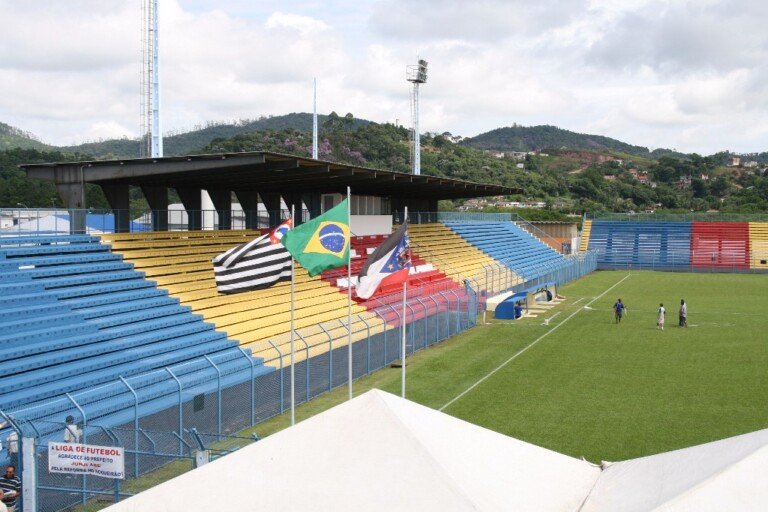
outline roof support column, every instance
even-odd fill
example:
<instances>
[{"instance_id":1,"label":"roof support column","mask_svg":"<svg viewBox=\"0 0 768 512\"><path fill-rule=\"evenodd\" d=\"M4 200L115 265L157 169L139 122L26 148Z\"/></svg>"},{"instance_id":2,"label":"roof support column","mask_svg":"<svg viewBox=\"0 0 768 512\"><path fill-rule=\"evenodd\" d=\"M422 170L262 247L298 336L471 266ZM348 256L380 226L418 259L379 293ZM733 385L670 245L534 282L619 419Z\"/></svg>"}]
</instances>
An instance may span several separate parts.
<instances>
[{"instance_id":1,"label":"roof support column","mask_svg":"<svg viewBox=\"0 0 768 512\"><path fill-rule=\"evenodd\" d=\"M295 217L293 223L294 226L297 226L303 223L303 209L301 197L301 194L293 193L283 193L282 195L288 209L290 210L292 205L294 207Z\"/></svg>"},{"instance_id":2,"label":"roof support column","mask_svg":"<svg viewBox=\"0 0 768 512\"><path fill-rule=\"evenodd\" d=\"M114 184L108 183L106 184L100 184L101 188L109 203L115 219L115 232L120 233L125 233L130 232L130 208L129 185L125 184Z\"/></svg>"},{"instance_id":3,"label":"roof support column","mask_svg":"<svg viewBox=\"0 0 768 512\"><path fill-rule=\"evenodd\" d=\"M201 189L197 188L177 187L176 189L187 213L188 219L188 230L202 230L202 206Z\"/></svg>"},{"instance_id":4,"label":"roof support column","mask_svg":"<svg viewBox=\"0 0 768 512\"><path fill-rule=\"evenodd\" d=\"M69 209L70 221L70 232L74 234L86 232L86 215L85 182L83 172L83 166L62 166L54 169L54 180L58 193L64 204Z\"/></svg>"},{"instance_id":5,"label":"roof support column","mask_svg":"<svg viewBox=\"0 0 768 512\"><path fill-rule=\"evenodd\" d=\"M258 192L269 216L269 227L273 227L279 225L281 218L281 206L280 195L279 193L265 192Z\"/></svg>"},{"instance_id":6,"label":"roof support column","mask_svg":"<svg viewBox=\"0 0 768 512\"><path fill-rule=\"evenodd\" d=\"M302 200L309 210L309 214L310 218L315 218L321 214L321 193L311 192L313 193L305 193L300 196Z\"/></svg>"},{"instance_id":7,"label":"roof support column","mask_svg":"<svg viewBox=\"0 0 768 512\"><path fill-rule=\"evenodd\" d=\"M140 187L151 209L152 231L168 231L168 191L167 187L150 185L145 185Z\"/></svg>"},{"instance_id":8,"label":"roof support column","mask_svg":"<svg viewBox=\"0 0 768 512\"><path fill-rule=\"evenodd\" d=\"M231 191L227 190L208 190L209 195L213 203L217 213L218 219L218 230L231 230L232 228L231 210L232 206L231 197Z\"/></svg>"},{"instance_id":9,"label":"roof support column","mask_svg":"<svg viewBox=\"0 0 768 512\"><path fill-rule=\"evenodd\" d=\"M234 190L235 194L243 210L245 218L245 225L246 229L259 229L259 214L258 209L259 199L257 191L247 190Z\"/></svg>"}]
</instances>

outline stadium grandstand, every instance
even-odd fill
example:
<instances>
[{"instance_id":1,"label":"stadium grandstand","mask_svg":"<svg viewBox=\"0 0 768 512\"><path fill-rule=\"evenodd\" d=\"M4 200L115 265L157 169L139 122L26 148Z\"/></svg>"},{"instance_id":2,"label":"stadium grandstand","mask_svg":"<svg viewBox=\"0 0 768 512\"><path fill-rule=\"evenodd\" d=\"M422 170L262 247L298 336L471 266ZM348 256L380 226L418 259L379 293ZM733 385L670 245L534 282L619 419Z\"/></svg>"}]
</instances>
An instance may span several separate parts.
<instances>
[{"instance_id":1,"label":"stadium grandstand","mask_svg":"<svg viewBox=\"0 0 768 512\"><path fill-rule=\"evenodd\" d=\"M568 255L571 237L552 238L523 219L509 214L477 214L437 211L438 200L517 193L510 188L355 167L279 154L261 152L129 160L24 165L29 178L53 180L68 208L60 220L37 231L8 229L0 232L0 305L3 309L0 336L0 441L7 445L17 438L38 447L27 460L37 467L37 499L59 510L114 491L112 479L77 477L74 482L47 470L45 443L74 435L83 442L124 447L127 477L137 477L207 445L205 440L222 439L304 402L349 382L349 354L354 379L398 361L403 334L409 355L472 327L487 306L532 295L551 285L558 286L600 268L650 268L680 270L758 271L767 268L768 223L650 217L600 217L585 219L578 253ZM295 281L295 359L291 368L290 285L284 281L264 289L224 295L218 292L211 258L268 232L295 209L297 226L339 205L348 186L351 190L350 245L351 281L345 268L327 270L314 277L298 266ZM370 256L403 221L407 206L412 253L407 299L403 310L401 286L385 286L364 300L353 291L358 275ZM101 186L113 210L96 214L85 209L85 184ZM169 188L179 193L186 216L185 223L169 222ZM128 205L130 187L141 188L151 212L131 212ZM352 286L352 322L347 321L347 290ZM215 210L204 210L203 190L209 193ZM293 400L288 378L292 369L296 376ZM96 230L92 225L99 214L108 220ZM244 226L234 225L235 214L242 216Z\"/></svg>"},{"instance_id":2,"label":"stadium grandstand","mask_svg":"<svg viewBox=\"0 0 768 512\"><path fill-rule=\"evenodd\" d=\"M555 280L563 282L594 269L581 258L561 254L532 234L520 219L438 213L438 200L513 194L518 190L445 178L368 169L279 154L262 152L143 159L23 165L28 177L54 182L67 208L55 225L21 231L5 230L0 237L0 304L4 309L0 339L2 442L13 436L36 439L37 445L60 440L66 429L74 428L85 442L124 445L129 476L137 476L167 462L166 456L191 451L196 431L222 435L239 431L289 408L290 285L284 281L265 289L223 295L217 291L211 258L269 231L294 208L296 226L339 204L347 187L351 187L351 283L344 268L326 271L315 277L297 267L295 304L297 404L347 382L347 346L351 338L355 378L390 364L399 357L400 333L404 330L409 354L473 326L487 298ZM412 260L404 317L400 309L401 287L384 287L367 300L354 297L352 324L347 323L347 292L369 256L402 220L405 206L409 208ZM82 496L60 490L71 485L41 471L39 499L69 505L68 499L86 499L86 486L94 493L109 483L81 478ZM85 185L100 185L113 210L97 214L86 209ZM143 213L129 210L129 187L140 187L150 206L149 226L139 223ZM169 223L168 189L177 190L186 213L186 226ZM234 226L233 196L239 203L245 226ZM205 212L201 191L209 193L216 211ZM98 214L108 219L96 231L91 225ZM215 224L204 224L209 213Z\"/></svg>"},{"instance_id":3,"label":"stadium grandstand","mask_svg":"<svg viewBox=\"0 0 768 512\"><path fill-rule=\"evenodd\" d=\"M597 252L598 268L611 269L633 268L642 269L739 272L760 272L768 269L768 222L733 218L728 215L671 215L629 215L607 214L584 220L580 250Z\"/></svg>"}]
</instances>

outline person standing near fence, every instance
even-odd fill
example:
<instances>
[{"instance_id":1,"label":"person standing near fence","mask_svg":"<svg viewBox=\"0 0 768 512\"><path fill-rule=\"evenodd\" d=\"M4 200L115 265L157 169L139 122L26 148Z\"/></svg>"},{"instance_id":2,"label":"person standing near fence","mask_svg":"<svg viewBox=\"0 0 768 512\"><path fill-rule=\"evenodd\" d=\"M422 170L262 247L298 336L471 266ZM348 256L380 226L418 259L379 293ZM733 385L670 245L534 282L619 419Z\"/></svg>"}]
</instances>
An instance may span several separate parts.
<instances>
[{"instance_id":1,"label":"person standing near fence","mask_svg":"<svg viewBox=\"0 0 768 512\"><path fill-rule=\"evenodd\" d=\"M17 501L21 493L21 481L15 473L15 466L10 465L7 466L5 474L0 479L0 490L2 490L2 501L8 512L15 512Z\"/></svg>"},{"instance_id":2,"label":"person standing near fence","mask_svg":"<svg viewBox=\"0 0 768 512\"><path fill-rule=\"evenodd\" d=\"M679 326L682 327L687 327L687 306L683 298L680 302L679 319Z\"/></svg>"},{"instance_id":3,"label":"person standing near fence","mask_svg":"<svg viewBox=\"0 0 768 512\"><path fill-rule=\"evenodd\" d=\"M65 418L64 443L79 443L82 432L75 423L73 416L70 415Z\"/></svg>"},{"instance_id":4,"label":"person standing near fence","mask_svg":"<svg viewBox=\"0 0 768 512\"><path fill-rule=\"evenodd\" d=\"M6 442L10 460L10 464L13 466L17 466L19 461L19 440L18 433L12 429L8 437Z\"/></svg>"}]
</instances>

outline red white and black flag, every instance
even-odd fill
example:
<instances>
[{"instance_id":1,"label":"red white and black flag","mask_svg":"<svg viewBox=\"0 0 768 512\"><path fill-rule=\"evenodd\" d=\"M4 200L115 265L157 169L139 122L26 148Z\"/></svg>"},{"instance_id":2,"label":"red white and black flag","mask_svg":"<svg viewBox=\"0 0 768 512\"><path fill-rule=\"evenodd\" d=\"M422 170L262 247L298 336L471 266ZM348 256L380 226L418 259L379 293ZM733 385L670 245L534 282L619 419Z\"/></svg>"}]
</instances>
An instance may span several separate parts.
<instances>
[{"instance_id":1,"label":"red white and black flag","mask_svg":"<svg viewBox=\"0 0 768 512\"><path fill-rule=\"evenodd\" d=\"M407 223L406 221L380 245L368 258L359 275L356 291L358 298L367 299L374 295L381 286L398 284L406 281L411 267L411 254Z\"/></svg>"},{"instance_id":2,"label":"red white and black flag","mask_svg":"<svg viewBox=\"0 0 768 512\"><path fill-rule=\"evenodd\" d=\"M280 242L281 238L293 226L290 218L268 233L259 237L254 240L235 247L213 258L214 271L217 288L220 293L230 294L267 288L281 281L290 280L292 264L291 255Z\"/></svg>"}]
</instances>

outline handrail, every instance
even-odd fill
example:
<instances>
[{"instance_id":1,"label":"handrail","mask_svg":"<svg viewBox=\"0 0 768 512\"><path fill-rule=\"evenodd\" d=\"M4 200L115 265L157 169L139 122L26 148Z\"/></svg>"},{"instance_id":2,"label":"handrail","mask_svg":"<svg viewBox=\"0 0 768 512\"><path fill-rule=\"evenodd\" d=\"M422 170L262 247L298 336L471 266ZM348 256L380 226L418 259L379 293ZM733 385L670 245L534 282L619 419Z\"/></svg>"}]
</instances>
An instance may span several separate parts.
<instances>
[{"instance_id":1,"label":"handrail","mask_svg":"<svg viewBox=\"0 0 768 512\"><path fill-rule=\"evenodd\" d=\"M525 225L519 227L527 231L532 235L551 248L561 254L561 250L557 248L559 242L554 237L540 229L531 222L516 214L517 218L512 221L516 223ZM545 241L548 241L552 243L546 243Z\"/></svg>"}]
</instances>

